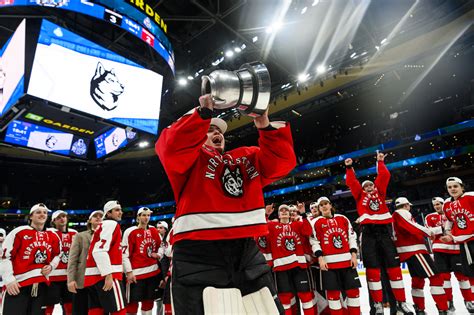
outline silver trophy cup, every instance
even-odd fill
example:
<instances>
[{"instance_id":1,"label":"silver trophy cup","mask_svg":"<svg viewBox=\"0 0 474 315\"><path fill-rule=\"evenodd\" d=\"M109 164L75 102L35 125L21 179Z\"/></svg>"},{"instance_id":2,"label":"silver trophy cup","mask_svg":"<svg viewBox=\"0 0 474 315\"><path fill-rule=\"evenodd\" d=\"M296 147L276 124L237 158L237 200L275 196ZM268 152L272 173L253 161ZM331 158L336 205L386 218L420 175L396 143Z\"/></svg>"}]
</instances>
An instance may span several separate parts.
<instances>
[{"instance_id":1,"label":"silver trophy cup","mask_svg":"<svg viewBox=\"0 0 474 315\"><path fill-rule=\"evenodd\" d=\"M268 70L264 64L260 62L250 62L242 65L239 69L234 71L220 70L214 71L207 76L202 76L201 90L202 94L211 94L215 104L214 107L220 109L237 108L242 114L254 117L260 116L267 110L270 97L271 85L270 76Z\"/></svg>"}]
</instances>

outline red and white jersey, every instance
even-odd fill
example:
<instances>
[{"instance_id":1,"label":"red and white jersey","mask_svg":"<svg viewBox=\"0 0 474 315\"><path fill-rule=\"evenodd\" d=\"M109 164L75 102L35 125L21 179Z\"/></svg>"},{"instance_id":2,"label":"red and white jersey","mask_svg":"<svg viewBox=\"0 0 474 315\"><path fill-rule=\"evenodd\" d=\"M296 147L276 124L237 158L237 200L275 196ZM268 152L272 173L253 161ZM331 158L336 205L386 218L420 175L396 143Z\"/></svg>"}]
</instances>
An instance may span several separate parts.
<instances>
[{"instance_id":1,"label":"red and white jersey","mask_svg":"<svg viewBox=\"0 0 474 315\"><path fill-rule=\"evenodd\" d=\"M267 236L257 236L259 237L255 237L255 241L257 245L257 246L262 253L266 260L267 264L271 267L273 267L273 260L270 245L268 241Z\"/></svg>"},{"instance_id":2,"label":"red and white jersey","mask_svg":"<svg viewBox=\"0 0 474 315\"><path fill-rule=\"evenodd\" d=\"M351 224L346 216L338 214L334 214L333 218L327 218L322 216L318 217L311 222L313 226L314 234L311 240L312 250L318 257L322 255L329 269L338 269L351 267L352 252L357 253L357 235L353 229Z\"/></svg>"},{"instance_id":3,"label":"red and white jersey","mask_svg":"<svg viewBox=\"0 0 474 315\"><path fill-rule=\"evenodd\" d=\"M474 240L474 192L466 192L456 200L452 198L446 199L443 208L447 219L446 230L451 230L452 235L455 243L462 243Z\"/></svg>"},{"instance_id":4,"label":"red and white jersey","mask_svg":"<svg viewBox=\"0 0 474 315\"><path fill-rule=\"evenodd\" d=\"M151 257L152 253L158 253L159 247L160 249L161 239L157 229L153 227L146 229L138 228L136 225L125 230L122 241L123 263L125 273L132 271L137 280L151 277L160 273L160 270L158 266L158 259Z\"/></svg>"},{"instance_id":5,"label":"red and white jersey","mask_svg":"<svg viewBox=\"0 0 474 315\"><path fill-rule=\"evenodd\" d=\"M112 274L113 278L118 280L122 280L122 274L123 270L121 245L122 233L120 229L120 225L115 220L104 220L95 231L92 238L87 257L84 287L91 286L105 278L105 275Z\"/></svg>"},{"instance_id":6,"label":"red and white jersey","mask_svg":"<svg viewBox=\"0 0 474 315\"><path fill-rule=\"evenodd\" d=\"M432 242L432 248L433 252L439 252L451 254L460 254L460 249L459 245L453 242L445 243L440 240L440 238L442 235L442 229L440 232L439 229L436 237ZM446 215L435 212L428 214L425 218L425 226L429 228L435 228L439 227L443 228L446 224L447 220Z\"/></svg>"},{"instance_id":7,"label":"red and white jersey","mask_svg":"<svg viewBox=\"0 0 474 315\"><path fill-rule=\"evenodd\" d=\"M425 241L425 237L430 237L430 230L437 234L442 231L442 227L428 228L419 224L415 221L410 211L403 209L398 209L393 214L394 222L393 224L395 236L395 244L401 261L403 262L415 254L429 254Z\"/></svg>"},{"instance_id":8,"label":"red and white jersey","mask_svg":"<svg viewBox=\"0 0 474 315\"><path fill-rule=\"evenodd\" d=\"M47 265L51 265L53 270L57 268L60 258L60 241L58 237L54 232L48 231L38 231L32 227L25 225L16 228L9 233L4 240L3 247L2 260L0 263L0 270L2 274L3 282L6 285L15 281L15 280L23 287L29 286L35 283L49 282L49 279L41 274L41 269Z\"/></svg>"},{"instance_id":9,"label":"red and white jersey","mask_svg":"<svg viewBox=\"0 0 474 315\"><path fill-rule=\"evenodd\" d=\"M308 267L308 265L304 254L303 239L312 235L312 230L308 220L296 221L288 223L284 223L269 221L268 224L269 233L267 236L267 240L270 245L273 262L273 271L283 271L298 267L304 269Z\"/></svg>"},{"instance_id":10,"label":"red and white jersey","mask_svg":"<svg viewBox=\"0 0 474 315\"><path fill-rule=\"evenodd\" d=\"M174 242L187 239L192 240L215 240L253 237L268 234L262 188L287 175L297 165L290 128L288 124L276 130L259 130L259 147L241 147L221 154L218 150L204 144L207 139L207 132L210 125L210 119L203 119L196 110L191 114L185 115L162 132L155 146L158 155L169 178L177 205L174 227Z\"/></svg>"},{"instance_id":11,"label":"red and white jersey","mask_svg":"<svg viewBox=\"0 0 474 315\"><path fill-rule=\"evenodd\" d=\"M55 228L48 228L48 231L52 231L53 233L57 234L61 242L61 248L60 253L61 251L60 259L59 263L56 269L49 274L50 281L56 282L59 281L67 281L67 266L69 257L69 253L72 242L73 237L79 232L73 229L69 229L68 228L66 232L62 232Z\"/></svg>"},{"instance_id":12,"label":"red and white jersey","mask_svg":"<svg viewBox=\"0 0 474 315\"><path fill-rule=\"evenodd\" d=\"M377 177L374 183L374 190L370 193L365 192L362 188L360 183L357 179L353 167L346 168L346 184L350 189L352 194L355 199L360 222L361 225L368 224L388 224L392 223L392 217L388 208L385 202L386 198L386 193L390 178L390 173L383 161L377 161Z\"/></svg>"}]
</instances>

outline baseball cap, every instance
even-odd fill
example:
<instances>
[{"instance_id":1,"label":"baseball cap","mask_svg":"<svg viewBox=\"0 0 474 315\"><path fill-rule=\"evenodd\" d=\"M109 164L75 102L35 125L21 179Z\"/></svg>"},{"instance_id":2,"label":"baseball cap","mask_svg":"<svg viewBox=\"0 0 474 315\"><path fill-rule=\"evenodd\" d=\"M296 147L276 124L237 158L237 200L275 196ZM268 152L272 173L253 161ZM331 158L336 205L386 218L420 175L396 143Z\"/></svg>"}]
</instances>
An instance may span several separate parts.
<instances>
[{"instance_id":1,"label":"baseball cap","mask_svg":"<svg viewBox=\"0 0 474 315\"><path fill-rule=\"evenodd\" d=\"M326 201L330 203L331 203L329 199L329 198L322 196L324 197L320 197L317 201L318 206L322 201Z\"/></svg>"},{"instance_id":2,"label":"baseball cap","mask_svg":"<svg viewBox=\"0 0 474 315\"><path fill-rule=\"evenodd\" d=\"M432 203L435 204L436 202L440 202L442 204L444 203L444 199L440 197L436 197L432 198Z\"/></svg>"},{"instance_id":3,"label":"baseball cap","mask_svg":"<svg viewBox=\"0 0 474 315\"><path fill-rule=\"evenodd\" d=\"M289 206L285 204L281 204L278 209L278 211L281 211L281 209L286 208L288 210L290 210L290 207Z\"/></svg>"},{"instance_id":4,"label":"baseball cap","mask_svg":"<svg viewBox=\"0 0 474 315\"><path fill-rule=\"evenodd\" d=\"M62 210L58 210L54 212L53 213L51 219L53 222L59 215L63 214L67 214L66 215L68 214L64 211Z\"/></svg>"},{"instance_id":5,"label":"baseball cap","mask_svg":"<svg viewBox=\"0 0 474 315\"><path fill-rule=\"evenodd\" d=\"M96 210L92 212L89 216L89 220L92 219L92 218L95 214L100 213L103 217L104 213L102 210Z\"/></svg>"},{"instance_id":6,"label":"baseball cap","mask_svg":"<svg viewBox=\"0 0 474 315\"><path fill-rule=\"evenodd\" d=\"M0 228L0 237L4 237L5 239L6 235L6 230L2 228Z\"/></svg>"},{"instance_id":7,"label":"baseball cap","mask_svg":"<svg viewBox=\"0 0 474 315\"><path fill-rule=\"evenodd\" d=\"M139 209L137 213L137 217L138 216L142 213L152 213L152 209L151 211L150 209L146 207L143 207L139 208Z\"/></svg>"},{"instance_id":8,"label":"baseball cap","mask_svg":"<svg viewBox=\"0 0 474 315\"><path fill-rule=\"evenodd\" d=\"M318 202L311 202L310 205L310 209L314 207L317 207L318 206Z\"/></svg>"},{"instance_id":9,"label":"baseball cap","mask_svg":"<svg viewBox=\"0 0 474 315\"><path fill-rule=\"evenodd\" d=\"M459 185L463 185L463 183L461 179L457 177L449 177L446 181L446 185L448 185L448 182L455 182L461 184Z\"/></svg>"},{"instance_id":10,"label":"baseball cap","mask_svg":"<svg viewBox=\"0 0 474 315\"><path fill-rule=\"evenodd\" d=\"M362 189L364 187L368 184L370 184L374 185L374 182L369 180L366 180L362 182Z\"/></svg>"},{"instance_id":11,"label":"baseball cap","mask_svg":"<svg viewBox=\"0 0 474 315\"><path fill-rule=\"evenodd\" d=\"M289 207L288 207L290 211L296 211L297 209L298 208L294 205L289 205Z\"/></svg>"},{"instance_id":12,"label":"baseball cap","mask_svg":"<svg viewBox=\"0 0 474 315\"><path fill-rule=\"evenodd\" d=\"M46 205L42 203L38 203L31 207L30 211L30 215L31 214L37 210L41 209L41 208L45 209L49 212L50 211L46 206Z\"/></svg>"},{"instance_id":13,"label":"baseball cap","mask_svg":"<svg viewBox=\"0 0 474 315\"><path fill-rule=\"evenodd\" d=\"M227 124L223 119L219 118L212 118L210 124L211 125L213 125L219 128L223 135L226 132L227 128Z\"/></svg>"},{"instance_id":14,"label":"baseball cap","mask_svg":"<svg viewBox=\"0 0 474 315\"><path fill-rule=\"evenodd\" d=\"M169 229L167 222L163 221L159 221L157 224L157 228L160 224L161 225L167 230Z\"/></svg>"},{"instance_id":15,"label":"baseball cap","mask_svg":"<svg viewBox=\"0 0 474 315\"><path fill-rule=\"evenodd\" d=\"M407 204L412 205L406 197L400 197L395 200L395 204L397 207L401 205Z\"/></svg>"},{"instance_id":16,"label":"baseball cap","mask_svg":"<svg viewBox=\"0 0 474 315\"><path fill-rule=\"evenodd\" d=\"M121 206L118 201L114 200L111 200L106 203L103 208L104 212L104 215L110 211L118 207L122 207Z\"/></svg>"}]
</instances>

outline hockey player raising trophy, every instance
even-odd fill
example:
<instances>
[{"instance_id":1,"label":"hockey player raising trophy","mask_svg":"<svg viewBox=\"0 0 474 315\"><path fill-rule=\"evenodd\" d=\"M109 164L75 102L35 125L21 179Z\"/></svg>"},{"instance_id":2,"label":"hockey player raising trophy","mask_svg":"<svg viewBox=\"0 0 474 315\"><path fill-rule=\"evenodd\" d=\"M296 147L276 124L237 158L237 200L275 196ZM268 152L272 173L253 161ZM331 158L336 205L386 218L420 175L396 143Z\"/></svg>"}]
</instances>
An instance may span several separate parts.
<instances>
[{"instance_id":1,"label":"hockey player raising trophy","mask_svg":"<svg viewBox=\"0 0 474 315\"><path fill-rule=\"evenodd\" d=\"M282 122L269 122L268 109L253 117L259 133L259 145L225 151L225 133L228 126L224 120L213 117L217 99L210 93L199 97L199 105L163 131L156 144L156 151L170 180L177 206L172 239L173 247L172 294L173 312L178 315L185 314L224 313L247 313L272 314L284 312L276 293L269 267L253 239L268 233L262 188L287 175L297 165L289 123ZM224 300L224 296L229 303L215 303Z\"/></svg>"}]
</instances>

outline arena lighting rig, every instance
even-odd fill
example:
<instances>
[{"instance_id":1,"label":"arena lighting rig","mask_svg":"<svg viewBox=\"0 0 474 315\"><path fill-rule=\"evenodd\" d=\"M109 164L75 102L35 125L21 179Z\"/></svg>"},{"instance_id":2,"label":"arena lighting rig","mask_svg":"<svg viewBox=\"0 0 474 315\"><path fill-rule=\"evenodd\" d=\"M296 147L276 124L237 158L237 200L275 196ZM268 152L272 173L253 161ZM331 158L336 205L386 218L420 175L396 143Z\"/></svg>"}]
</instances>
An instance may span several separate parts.
<instances>
[{"instance_id":1,"label":"arena lighting rig","mask_svg":"<svg viewBox=\"0 0 474 315\"><path fill-rule=\"evenodd\" d=\"M38 6L69 10L106 21L129 32L148 44L161 57L159 74L144 67L141 60L132 60L125 57L48 20L34 18L22 20L14 33L0 51L0 81L2 92L0 103L0 142L4 145L10 145L77 159L99 160L126 149L139 140L143 141L157 134L163 87L168 87L174 76L174 56L170 43L164 34L167 25L154 23L143 13L131 7L120 6L114 11L92 2L78 0L49 2L29 2L25 0L0 1L0 13L3 7L26 6ZM146 17L138 22L122 14L127 13L137 18Z\"/></svg>"}]
</instances>

